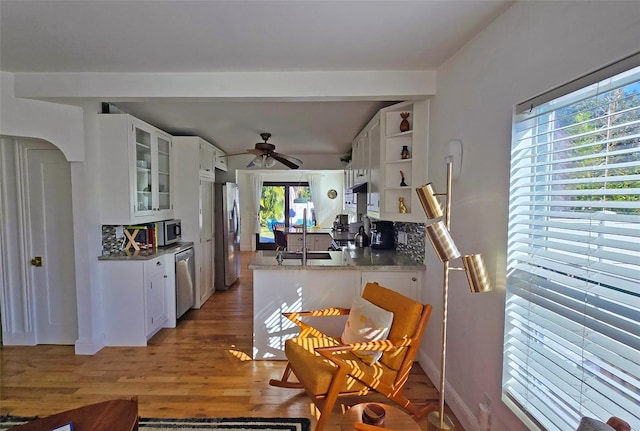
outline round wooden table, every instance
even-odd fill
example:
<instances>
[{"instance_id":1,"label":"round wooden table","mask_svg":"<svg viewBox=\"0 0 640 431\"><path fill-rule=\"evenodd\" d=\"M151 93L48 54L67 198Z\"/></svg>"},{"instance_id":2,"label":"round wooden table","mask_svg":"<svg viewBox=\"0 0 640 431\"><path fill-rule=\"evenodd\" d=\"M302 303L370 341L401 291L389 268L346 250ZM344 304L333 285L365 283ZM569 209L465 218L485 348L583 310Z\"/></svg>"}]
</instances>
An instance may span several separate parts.
<instances>
[{"instance_id":1,"label":"round wooden table","mask_svg":"<svg viewBox=\"0 0 640 431\"><path fill-rule=\"evenodd\" d=\"M420 426L413 420L409 414L399 408L385 404L377 403L362 403L353 406L344 414L340 425L341 427L341 431L354 431L354 423L362 423L362 414L364 407L368 404L375 404L379 405L385 409L385 420L381 427L383 427L399 431L420 431Z\"/></svg>"},{"instance_id":2,"label":"round wooden table","mask_svg":"<svg viewBox=\"0 0 640 431\"><path fill-rule=\"evenodd\" d=\"M132 398L131 400L119 399L89 405L49 416L21 425L12 428L12 431L50 431L69 423L73 423L73 431L134 431L138 430L138 402L137 398Z\"/></svg>"}]
</instances>

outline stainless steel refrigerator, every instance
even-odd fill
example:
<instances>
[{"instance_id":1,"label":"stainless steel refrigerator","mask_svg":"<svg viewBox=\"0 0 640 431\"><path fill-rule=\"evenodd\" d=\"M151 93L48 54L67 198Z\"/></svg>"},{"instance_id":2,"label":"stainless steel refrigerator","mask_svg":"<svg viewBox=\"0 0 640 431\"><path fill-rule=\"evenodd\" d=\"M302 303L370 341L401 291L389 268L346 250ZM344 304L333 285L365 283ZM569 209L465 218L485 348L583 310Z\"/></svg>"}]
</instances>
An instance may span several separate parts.
<instances>
[{"instance_id":1,"label":"stainless steel refrigerator","mask_svg":"<svg viewBox=\"0 0 640 431\"><path fill-rule=\"evenodd\" d=\"M239 210L238 185L234 183L215 183L215 229L214 233L215 243L215 290L226 290L239 279L240 271L240 227Z\"/></svg>"}]
</instances>

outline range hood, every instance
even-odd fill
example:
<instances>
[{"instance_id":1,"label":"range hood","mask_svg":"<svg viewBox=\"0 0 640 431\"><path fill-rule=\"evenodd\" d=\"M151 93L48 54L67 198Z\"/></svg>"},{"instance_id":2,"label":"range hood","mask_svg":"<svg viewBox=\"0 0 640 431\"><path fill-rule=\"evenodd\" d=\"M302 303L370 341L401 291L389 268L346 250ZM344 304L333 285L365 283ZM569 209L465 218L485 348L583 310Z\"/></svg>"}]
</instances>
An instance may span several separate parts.
<instances>
[{"instance_id":1,"label":"range hood","mask_svg":"<svg viewBox=\"0 0 640 431\"><path fill-rule=\"evenodd\" d=\"M364 183L353 186L352 191L354 193L366 193L367 191L367 184L366 182Z\"/></svg>"}]
</instances>

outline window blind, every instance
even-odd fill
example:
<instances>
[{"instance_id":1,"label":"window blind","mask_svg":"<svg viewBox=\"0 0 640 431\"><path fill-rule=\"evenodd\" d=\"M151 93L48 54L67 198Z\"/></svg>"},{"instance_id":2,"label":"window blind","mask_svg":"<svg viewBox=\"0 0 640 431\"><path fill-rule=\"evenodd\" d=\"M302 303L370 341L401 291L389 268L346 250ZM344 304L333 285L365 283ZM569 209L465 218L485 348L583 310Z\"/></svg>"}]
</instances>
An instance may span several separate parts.
<instances>
[{"instance_id":1,"label":"window blind","mask_svg":"<svg viewBox=\"0 0 640 431\"><path fill-rule=\"evenodd\" d=\"M640 429L640 66L617 74L619 65L607 77L574 91L575 85L564 91L554 88L554 98L537 98L545 101L524 110L522 103L515 110L512 134L503 370L503 400L532 427L555 431L575 430L583 415L605 420L614 415L628 421L634 429Z\"/></svg>"}]
</instances>

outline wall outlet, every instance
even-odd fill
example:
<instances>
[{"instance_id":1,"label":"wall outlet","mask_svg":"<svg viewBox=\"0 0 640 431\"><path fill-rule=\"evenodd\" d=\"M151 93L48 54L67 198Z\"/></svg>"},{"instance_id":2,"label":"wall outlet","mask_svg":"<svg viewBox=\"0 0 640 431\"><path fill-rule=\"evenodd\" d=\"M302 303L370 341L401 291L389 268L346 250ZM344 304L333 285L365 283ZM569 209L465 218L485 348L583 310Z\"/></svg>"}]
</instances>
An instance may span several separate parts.
<instances>
[{"instance_id":1,"label":"wall outlet","mask_svg":"<svg viewBox=\"0 0 640 431\"><path fill-rule=\"evenodd\" d=\"M491 399L488 393L486 392L483 394L484 398L484 404L489 407L491 406Z\"/></svg>"},{"instance_id":2,"label":"wall outlet","mask_svg":"<svg viewBox=\"0 0 640 431\"><path fill-rule=\"evenodd\" d=\"M407 236L406 232L401 232L398 232L398 242L403 245L407 243Z\"/></svg>"},{"instance_id":3,"label":"wall outlet","mask_svg":"<svg viewBox=\"0 0 640 431\"><path fill-rule=\"evenodd\" d=\"M115 235L117 239L125 238L124 237L124 226L120 225L121 226L116 226L115 231Z\"/></svg>"}]
</instances>

